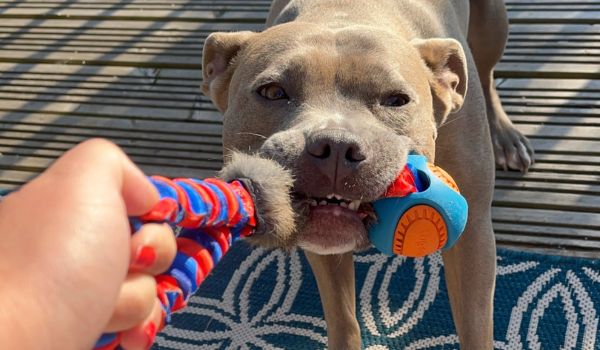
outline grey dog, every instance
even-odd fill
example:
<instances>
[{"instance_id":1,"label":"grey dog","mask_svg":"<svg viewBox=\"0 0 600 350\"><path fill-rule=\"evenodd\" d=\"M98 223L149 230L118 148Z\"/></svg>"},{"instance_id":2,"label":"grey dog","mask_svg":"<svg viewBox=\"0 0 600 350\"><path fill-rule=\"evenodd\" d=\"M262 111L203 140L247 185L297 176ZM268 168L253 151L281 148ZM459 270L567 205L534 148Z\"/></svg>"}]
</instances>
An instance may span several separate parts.
<instances>
[{"instance_id":1,"label":"grey dog","mask_svg":"<svg viewBox=\"0 0 600 350\"><path fill-rule=\"evenodd\" d=\"M455 325L463 349L493 349L493 297L495 281L495 244L491 222L491 206L494 178L494 158L500 167L526 171L533 161L533 152L526 138L516 130L502 109L493 81L493 68L502 55L507 38L508 24L503 0L279 0L272 4L265 32L214 33L206 40L203 56L203 90L224 115L223 141L228 165L222 176L231 177L250 171L260 172L271 181L260 189L258 199L270 210L267 219L276 228L254 239L257 244L288 249L294 246L304 249L317 280L324 311L330 349L360 349L360 333L355 314L355 285L352 252L368 246L365 225L372 216L371 202L379 198L404 165L409 151L420 152L452 174L469 203L469 218L464 235L455 247L443 253L445 273Z\"/></svg>"}]
</instances>

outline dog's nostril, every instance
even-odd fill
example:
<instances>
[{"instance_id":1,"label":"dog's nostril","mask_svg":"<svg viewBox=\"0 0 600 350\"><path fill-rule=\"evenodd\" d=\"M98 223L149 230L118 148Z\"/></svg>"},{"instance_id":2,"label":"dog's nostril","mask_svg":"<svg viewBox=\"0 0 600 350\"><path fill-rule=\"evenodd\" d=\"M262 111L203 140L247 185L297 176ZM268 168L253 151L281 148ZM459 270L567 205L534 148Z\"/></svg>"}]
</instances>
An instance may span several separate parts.
<instances>
[{"instance_id":1,"label":"dog's nostril","mask_svg":"<svg viewBox=\"0 0 600 350\"><path fill-rule=\"evenodd\" d=\"M331 154L331 149L330 145L327 144L323 149L321 153L321 154L316 155L317 157L321 159L325 159L329 157Z\"/></svg>"},{"instance_id":2,"label":"dog's nostril","mask_svg":"<svg viewBox=\"0 0 600 350\"><path fill-rule=\"evenodd\" d=\"M345 159L350 162L354 163L363 161L367 158L362 153L357 147L349 147L345 154Z\"/></svg>"},{"instance_id":3,"label":"dog's nostril","mask_svg":"<svg viewBox=\"0 0 600 350\"><path fill-rule=\"evenodd\" d=\"M313 147L307 151L311 154L311 155L317 158L322 159L327 159L331 154L331 146L327 143L320 143L317 147Z\"/></svg>"}]
</instances>

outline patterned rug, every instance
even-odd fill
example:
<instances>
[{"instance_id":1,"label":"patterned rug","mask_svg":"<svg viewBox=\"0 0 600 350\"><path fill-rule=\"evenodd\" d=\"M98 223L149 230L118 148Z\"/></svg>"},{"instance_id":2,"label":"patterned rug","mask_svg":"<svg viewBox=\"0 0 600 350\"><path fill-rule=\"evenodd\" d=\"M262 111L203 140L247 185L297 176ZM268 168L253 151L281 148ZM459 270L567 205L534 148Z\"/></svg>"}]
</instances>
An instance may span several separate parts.
<instances>
[{"instance_id":1,"label":"patterned rug","mask_svg":"<svg viewBox=\"0 0 600 350\"><path fill-rule=\"evenodd\" d=\"M159 335L155 349L326 349L326 330L315 280L302 253L298 252L287 255L279 251L267 251L238 244L222 262L192 300L189 307L175 317L172 325ZM495 348L502 350L537 349L573 349L600 350L599 320L600 312L600 261L557 257L500 250L498 258L497 288L495 302ZM450 312L441 256L435 255L422 259L389 258L373 251L356 256L358 311L364 349L373 350L404 349L459 349L458 342Z\"/></svg>"}]
</instances>

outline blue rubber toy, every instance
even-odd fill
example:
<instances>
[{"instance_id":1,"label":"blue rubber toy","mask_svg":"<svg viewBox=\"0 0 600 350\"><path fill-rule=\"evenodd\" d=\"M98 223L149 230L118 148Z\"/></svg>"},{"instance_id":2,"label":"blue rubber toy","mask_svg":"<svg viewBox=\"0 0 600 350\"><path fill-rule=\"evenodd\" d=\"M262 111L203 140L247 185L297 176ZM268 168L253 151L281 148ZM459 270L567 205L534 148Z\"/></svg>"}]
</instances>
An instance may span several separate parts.
<instances>
[{"instance_id":1,"label":"blue rubber toy","mask_svg":"<svg viewBox=\"0 0 600 350\"><path fill-rule=\"evenodd\" d=\"M468 214L468 206L465 198L461 195L455 182L444 170L427 162L426 156L418 155L409 155L404 177L409 179L413 188L407 195L401 196L391 193L373 203L378 221L369 227L369 237L373 245L382 252L389 255L400 255L412 257L421 257L432 253L440 249L447 249L453 246L458 240L465 228Z\"/></svg>"}]
</instances>

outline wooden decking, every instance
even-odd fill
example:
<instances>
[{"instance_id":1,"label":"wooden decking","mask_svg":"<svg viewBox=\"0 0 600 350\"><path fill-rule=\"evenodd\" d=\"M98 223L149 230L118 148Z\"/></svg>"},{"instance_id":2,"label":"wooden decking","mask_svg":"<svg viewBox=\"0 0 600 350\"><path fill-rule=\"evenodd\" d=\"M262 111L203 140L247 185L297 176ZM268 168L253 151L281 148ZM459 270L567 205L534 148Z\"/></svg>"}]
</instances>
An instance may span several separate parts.
<instances>
[{"instance_id":1,"label":"wooden decking","mask_svg":"<svg viewBox=\"0 0 600 350\"><path fill-rule=\"evenodd\" d=\"M13 0L0 2L0 188L14 188L46 168L57 156L84 139L95 136L107 137L119 144L146 172L177 176L208 176L221 166L220 117L208 99L199 94L201 52L204 39L212 30L260 30L270 4L265 0ZM536 149L536 163L529 174L498 171L493 216L497 239L501 246L583 256L600 257L600 0L508 0L507 4L512 25L506 55L497 70L499 90L507 111L519 128L529 137Z\"/></svg>"}]
</instances>

